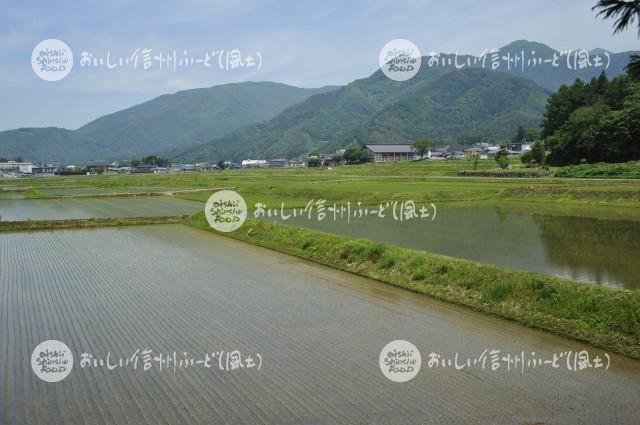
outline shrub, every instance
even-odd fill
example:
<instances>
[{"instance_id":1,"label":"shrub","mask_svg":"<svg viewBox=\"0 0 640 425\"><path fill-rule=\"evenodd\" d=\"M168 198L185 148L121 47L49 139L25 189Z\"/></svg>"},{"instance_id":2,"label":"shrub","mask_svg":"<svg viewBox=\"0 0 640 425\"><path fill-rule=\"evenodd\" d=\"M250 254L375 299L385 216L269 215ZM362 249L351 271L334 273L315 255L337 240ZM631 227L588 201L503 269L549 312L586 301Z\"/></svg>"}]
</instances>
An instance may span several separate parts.
<instances>
[{"instance_id":1,"label":"shrub","mask_svg":"<svg viewBox=\"0 0 640 425\"><path fill-rule=\"evenodd\" d=\"M494 285L486 291L485 290L484 296L486 300L498 302L503 300L511 294L513 290L513 285L510 283L499 283Z\"/></svg>"},{"instance_id":2,"label":"shrub","mask_svg":"<svg viewBox=\"0 0 640 425\"><path fill-rule=\"evenodd\" d=\"M364 254L366 249L365 245L362 242L354 241L348 243L342 250L340 254L340 258L349 262L353 262L359 259L361 259Z\"/></svg>"},{"instance_id":3,"label":"shrub","mask_svg":"<svg viewBox=\"0 0 640 425\"><path fill-rule=\"evenodd\" d=\"M599 309L599 303L596 297L590 296L585 298L581 298L578 303L577 307L580 312L593 313L597 312Z\"/></svg>"},{"instance_id":4,"label":"shrub","mask_svg":"<svg viewBox=\"0 0 640 425\"><path fill-rule=\"evenodd\" d=\"M528 284L530 288L534 293L543 289L545 286L543 279L536 276L533 280L528 283Z\"/></svg>"},{"instance_id":5,"label":"shrub","mask_svg":"<svg viewBox=\"0 0 640 425\"><path fill-rule=\"evenodd\" d=\"M617 326L611 326L612 329L617 330L619 327L624 332L640 336L640 308L635 309L629 309L623 312L620 317L620 324Z\"/></svg>"},{"instance_id":6,"label":"shrub","mask_svg":"<svg viewBox=\"0 0 640 425\"><path fill-rule=\"evenodd\" d=\"M391 268L396 264L397 260L395 255L389 254L385 254L382 258L380 263L380 267L383 269L389 269Z\"/></svg>"},{"instance_id":7,"label":"shrub","mask_svg":"<svg viewBox=\"0 0 640 425\"><path fill-rule=\"evenodd\" d=\"M443 264L439 266L435 269L436 273L443 275L448 273L449 269L448 265L444 264Z\"/></svg>"},{"instance_id":8,"label":"shrub","mask_svg":"<svg viewBox=\"0 0 640 425\"><path fill-rule=\"evenodd\" d=\"M418 267L414 272L412 276L412 280L416 281L420 280L424 280L426 277L426 273L424 268L422 267Z\"/></svg>"},{"instance_id":9,"label":"shrub","mask_svg":"<svg viewBox=\"0 0 640 425\"><path fill-rule=\"evenodd\" d=\"M383 243L376 243L369 248L367 256L369 260L375 263L376 262L380 259L385 252L387 248L385 244Z\"/></svg>"},{"instance_id":10,"label":"shrub","mask_svg":"<svg viewBox=\"0 0 640 425\"><path fill-rule=\"evenodd\" d=\"M541 281L540 283L541 285L539 289L536 290L536 299L539 300L546 300L555 299L557 296L557 290L553 287L549 286L545 286Z\"/></svg>"}]
</instances>

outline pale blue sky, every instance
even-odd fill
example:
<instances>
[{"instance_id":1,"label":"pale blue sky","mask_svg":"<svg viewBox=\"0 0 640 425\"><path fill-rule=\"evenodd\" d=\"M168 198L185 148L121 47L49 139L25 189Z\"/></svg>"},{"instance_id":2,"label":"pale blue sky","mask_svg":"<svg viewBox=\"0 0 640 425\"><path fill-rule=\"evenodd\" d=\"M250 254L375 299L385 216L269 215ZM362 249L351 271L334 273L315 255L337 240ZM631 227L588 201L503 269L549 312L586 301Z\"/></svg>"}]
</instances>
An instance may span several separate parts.
<instances>
[{"instance_id":1,"label":"pale blue sky","mask_svg":"<svg viewBox=\"0 0 640 425\"><path fill-rule=\"evenodd\" d=\"M417 44L423 54L434 51L478 54L485 48L500 47L518 39L539 41L559 50L600 47L613 51L634 50L640 47L635 29L612 37L611 23L596 19L591 9L596 0L354 0L293 1L285 0L188 0L167 2L119 0L61 1L0 0L0 45L3 55L0 65L0 130L28 126L53 126L75 128L101 115L121 109L166 93L239 81L275 81L306 87L341 84L369 75L376 69L379 49L393 38L407 38ZM193 56L203 55L205 51L239 49L248 53L261 52L263 59L262 69L222 71L216 68L193 67L174 72L125 68L113 70L81 68L78 62L81 50L101 56L109 49L114 57L130 55L136 48L151 48L155 52L187 49ZM31 51L38 42L49 37L64 40L74 52L75 64L72 73L60 82L43 82L31 70Z\"/></svg>"}]
</instances>

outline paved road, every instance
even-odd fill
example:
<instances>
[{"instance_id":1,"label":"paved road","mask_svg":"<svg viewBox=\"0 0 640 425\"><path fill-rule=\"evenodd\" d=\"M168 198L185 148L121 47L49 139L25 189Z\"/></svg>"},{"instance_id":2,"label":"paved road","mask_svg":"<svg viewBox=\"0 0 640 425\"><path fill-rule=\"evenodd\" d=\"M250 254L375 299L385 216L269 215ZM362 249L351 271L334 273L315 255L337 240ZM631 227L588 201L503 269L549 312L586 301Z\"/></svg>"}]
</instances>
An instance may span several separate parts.
<instances>
[{"instance_id":1,"label":"paved road","mask_svg":"<svg viewBox=\"0 0 640 425\"><path fill-rule=\"evenodd\" d=\"M503 355L536 352L534 358L551 359L554 353L585 350L604 357L600 351L578 343L430 299L423 296L180 225L0 234L0 423L43 423L255 423L502 424L639 424L640 363L612 355L609 370L568 371L564 362L556 369L549 365L508 371L504 365L496 371L479 367L429 367L429 353L460 360L478 357L486 349L500 349ZM204 353L236 350L262 358L261 367L229 371L199 366L159 370L157 361L149 371L79 365L82 351L104 359L110 351L112 363L146 347L156 355L176 351L178 357L204 358ZM77 358L73 371L63 382L45 384L32 373L29 360L33 348L46 338L64 341ZM397 384L382 376L378 361L380 351L389 341L403 338L415 344L423 355L422 369L412 381Z\"/></svg>"}]
</instances>

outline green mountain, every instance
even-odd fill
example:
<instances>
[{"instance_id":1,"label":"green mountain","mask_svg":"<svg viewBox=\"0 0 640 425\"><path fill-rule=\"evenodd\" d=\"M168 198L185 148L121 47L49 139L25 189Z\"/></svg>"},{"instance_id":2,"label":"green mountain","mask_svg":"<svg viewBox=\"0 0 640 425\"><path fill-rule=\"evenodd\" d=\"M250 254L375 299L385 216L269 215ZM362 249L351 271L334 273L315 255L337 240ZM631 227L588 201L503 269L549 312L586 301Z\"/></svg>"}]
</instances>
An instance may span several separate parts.
<instances>
[{"instance_id":1,"label":"green mountain","mask_svg":"<svg viewBox=\"0 0 640 425\"><path fill-rule=\"evenodd\" d=\"M521 40L500 48L497 53L489 52L482 56L458 56L447 54L423 57L421 69L415 77L405 82L396 82L389 79L379 70L367 78L357 80L336 91L313 96L283 112L268 122L248 126L205 144L172 152L170 156L177 161L191 161L221 159L296 157L314 150L329 151L355 143L373 143L406 142L427 134L442 144L486 137L499 140L508 140L518 126L539 127L546 99L552 91L579 78L587 81L599 75L606 65L606 72L610 77L622 74L632 52L614 54L601 49L588 52L589 66L579 68L575 53L560 52L542 44ZM596 68L596 55L602 62L602 66ZM501 65L492 72L495 61Z\"/></svg>"},{"instance_id":2,"label":"green mountain","mask_svg":"<svg viewBox=\"0 0 640 425\"><path fill-rule=\"evenodd\" d=\"M360 80L335 92L314 96L282 113L267 123L245 127L224 137L203 145L196 146L174 156L175 160L188 161L253 158L293 158L314 150L330 152L347 145L370 143L405 143L425 135L431 137L438 143L459 143L461 139L484 136L499 140L508 140L518 126L538 127L546 101L550 93L530 80L502 73L475 69L449 71L438 77L435 73L397 91L386 77L375 74L367 80ZM363 90L368 85L369 91Z\"/></svg>"},{"instance_id":3,"label":"green mountain","mask_svg":"<svg viewBox=\"0 0 640 425\"><path fill-rule=\"evenodd\" d=\"M485 137L499 140L508 138L518 125L537 127L541 121L544 102L549 93L579 78L587 82L600 74L605 66L609 78L622 74L632 52L613 53L600 49L582 52L560 52L542 44L521 40L479 56L457 56L450 54L422 57L422 68L415 77L405 82L391 81L379 70L369 76L339 88L303 89L276 83L238 83L185 91L159 97L150 101L100 118L76 130L56 128L29 128L0 132L0 157L21 157L28 160L64 163L99 162L158 154L182 161L254 158L298 157L313 150L328 151L354 143L405 142L426 134L443 143L454 143ZM587 57L581 68L578 59ZM603 66L595 66L599 59Z\"/></svg>"},{"instance_id":4,"label":"green mountain","mask_svg":"<svg viewBox=\"0 0 640 425\"><path fill-rule=\"evenodd\" d=\"M169 156L175 160L192 161L204 159L240 159L244 157L283 157L288 158L300 155L332 141L342 139L383 109L408 96L416 90L424 87L451 71L442 67L429 72L420 72L408 82L398 82L390 80L380 70L367 78L357 80L337 90L312 96L300 103L288 108L268 122L247 126L214 141L203 145L175 151Z\"/></svg>"},{"instance_id":5,"label":"green mountain","mask_svg":"<svg viewBox=\"0 0 640 425\"><path fill-rule=\"evenodd\" d=\"M530 80L505 74L477 69L467 69L449 73L409 96L380 111L365 123L337 144L343 146L350 142L361 144L368 143L405 143L426 135L441 144L454 144L464 140L487 138L495 140L509 140L519 125L529 128L538 127L548 97L550 93Z\"/></svg>"},{"instance_id":6,"label":"green mountain","mask_svg":"<svg viewBox=\"0 0 640 425\"><path fill-rule=\"evenodd\" d=\"M153 153L181 149L221 137L243 126L269 120L288 107L304 100L312 95L334 90L335 86L318 89L305 89L272 82L247 82L181 91L174 94L163 95L144 103L99 118L76 130L69 130L58 128L25 128L0 132L0 157L19 157L36 162L43 161L54 163L97 162L138 157Z\"/></svg>"}]
</instances>

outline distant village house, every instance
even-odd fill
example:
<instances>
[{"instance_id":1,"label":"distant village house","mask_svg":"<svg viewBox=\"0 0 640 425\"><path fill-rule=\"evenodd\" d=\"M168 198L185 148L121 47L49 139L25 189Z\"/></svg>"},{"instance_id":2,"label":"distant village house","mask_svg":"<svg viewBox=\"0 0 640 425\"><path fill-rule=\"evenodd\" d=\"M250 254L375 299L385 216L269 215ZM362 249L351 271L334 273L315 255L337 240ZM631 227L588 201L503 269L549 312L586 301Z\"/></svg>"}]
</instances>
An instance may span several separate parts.
<instances>
[{"instance_id":1,"label":"distant village house","mask_svg":"<svg viewBox=\"0 0 640 425\"><path fill-rule=\"evenodd\" d=\"M417 159L416 151L413 145L409 144L365 144L364 146L370 161L373 162L385 162L408 161L412 161Z\"/></svg>"}]
</instances>

